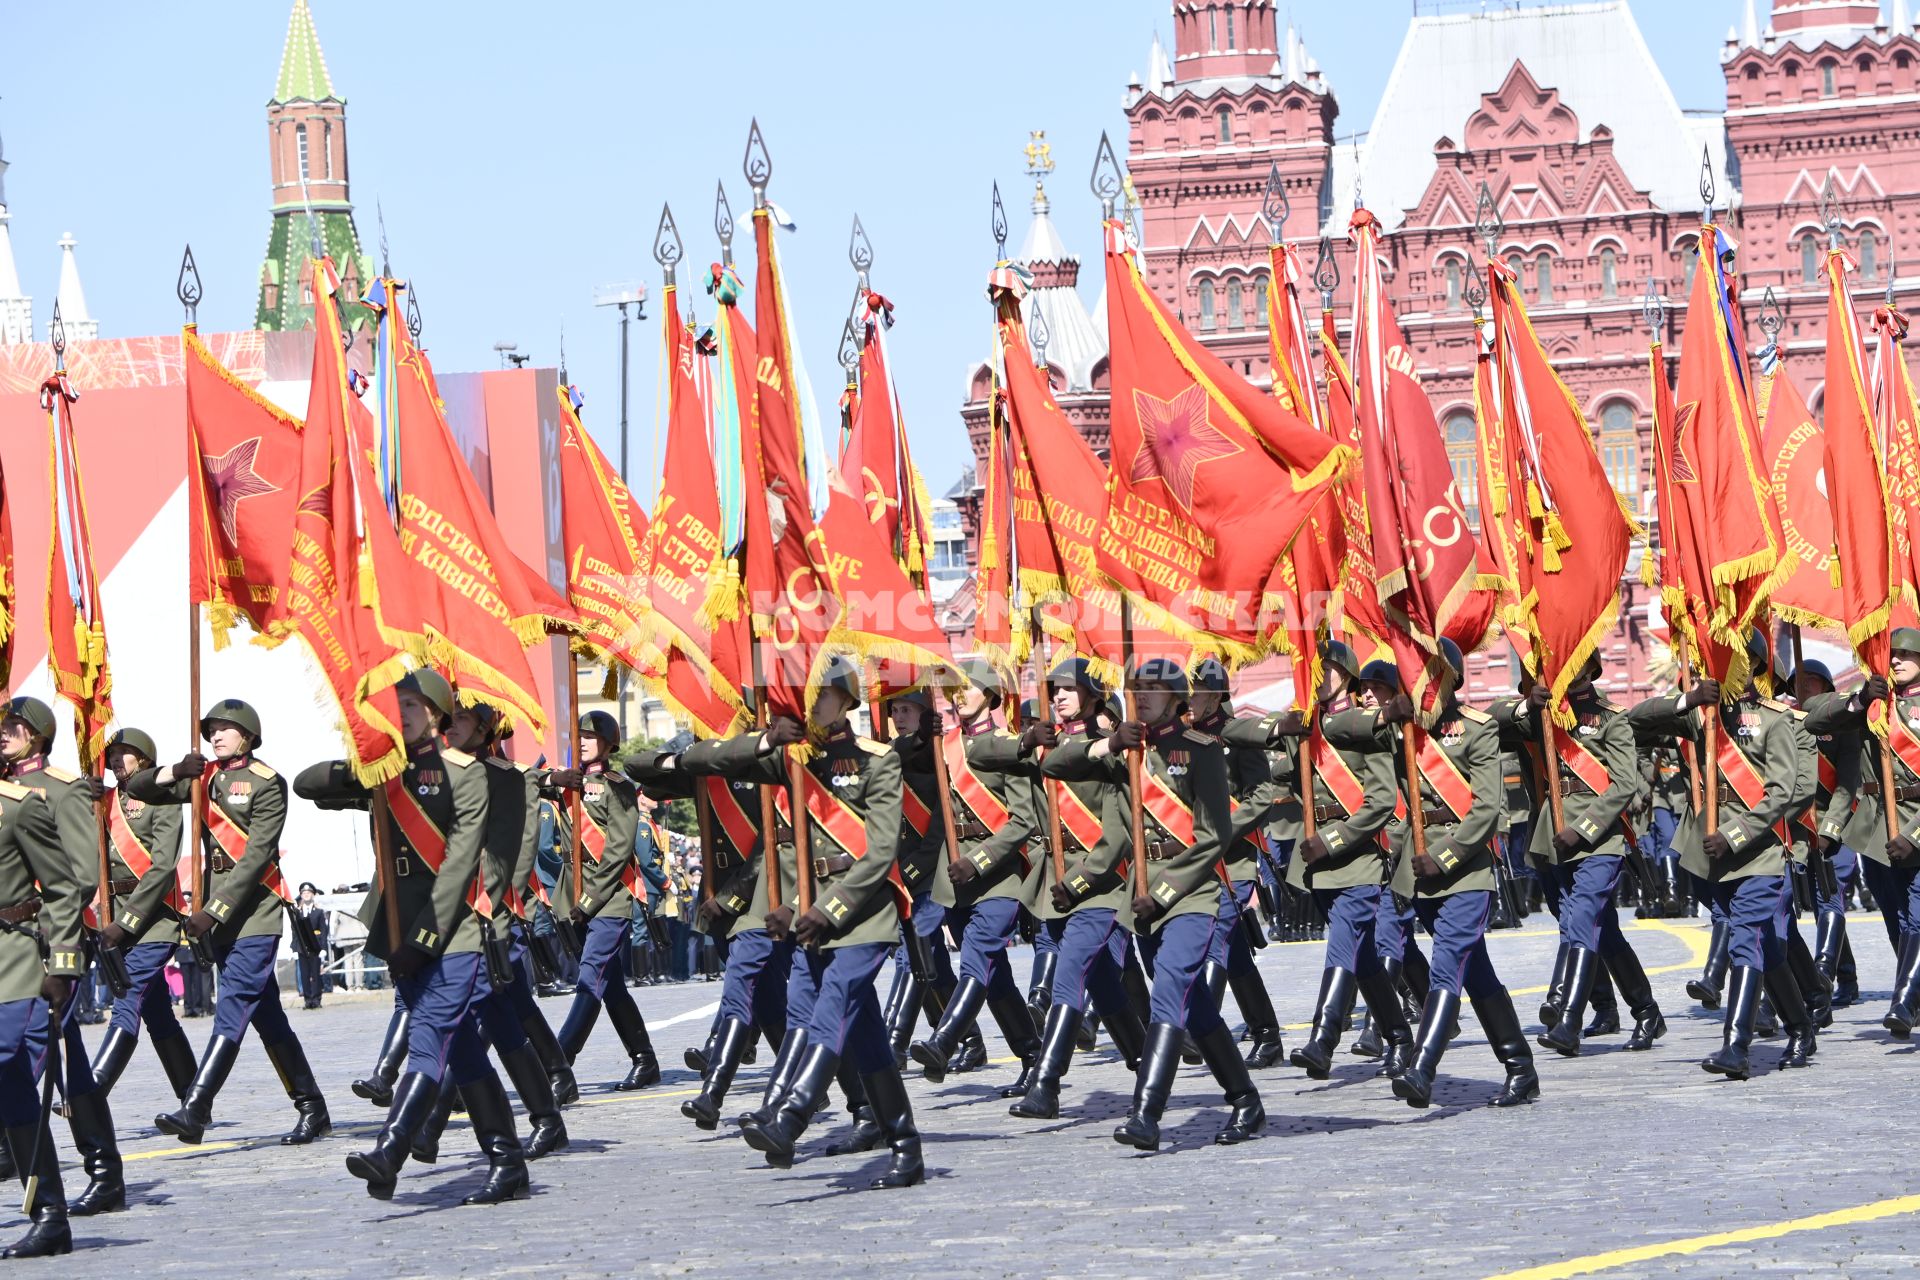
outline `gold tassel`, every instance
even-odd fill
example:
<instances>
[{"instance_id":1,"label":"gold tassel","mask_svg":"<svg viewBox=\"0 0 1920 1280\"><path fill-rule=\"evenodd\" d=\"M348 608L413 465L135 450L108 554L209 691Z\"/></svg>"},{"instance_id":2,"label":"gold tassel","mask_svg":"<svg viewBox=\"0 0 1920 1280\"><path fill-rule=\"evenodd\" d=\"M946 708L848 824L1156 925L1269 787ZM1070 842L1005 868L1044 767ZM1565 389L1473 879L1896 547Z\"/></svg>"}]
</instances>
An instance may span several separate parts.
<instances>
[{"instance_id":1,"label":"gold tassel","mask_svg":"<svg viewBox=\"0 0 1920 1280\"><path fill-rule=\"evenodd\" d=\"M1529 479L1526 484L1526 494L1529 514L1531 518L1540 519L1547 517L1548 513L1538 488L1534 481Z\"/></svg>"},{"instance_id":2,"label":"gold tassel","mask_svg":"<svg viewBox=\"0 0 1920 1280\"><path fill-rule=\"evenodd\" d=\"M1842 587L1842 581L1840 560L1836 548L1829 559L1829 574L1830 586L1837 591Z\"/></svg>"}]
</instances>

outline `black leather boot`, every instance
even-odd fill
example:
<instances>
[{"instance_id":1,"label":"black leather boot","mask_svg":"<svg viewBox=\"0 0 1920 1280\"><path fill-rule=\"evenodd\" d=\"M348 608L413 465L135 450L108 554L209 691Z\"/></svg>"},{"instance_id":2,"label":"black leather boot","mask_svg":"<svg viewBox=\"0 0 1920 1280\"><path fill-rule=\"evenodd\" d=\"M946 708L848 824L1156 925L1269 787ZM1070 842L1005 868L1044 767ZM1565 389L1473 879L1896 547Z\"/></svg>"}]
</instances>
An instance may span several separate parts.
<instances>
[{"instance_id":1,"label":"black leather boot","mask_svg":"<svg viewBox=\"0 0 1920 1280\"><path fill-rule=\"evenodd\" d=\"M1228 977L1225 967L1210 959L1202 964L1199 975L1201 982L1211 998L1217 1012L1224 1010L1224 1000L1228 983ZM1204 1057L1190 1033L1183 1036L1182 1049L1182 1062L1187 1065L1202 1065Z\"/></svg>"},{"instance_id":2,"label":"black leather boot","mask_svg":"<svg viewBox=\"0 0 1920 1280\"><path fill-rule=\"evenodd\" d=\"M1358 1017L1358 1034L1348 1048L1351 1055L1375 1060L1382 1058L1386 1051L1385 1041L1366 1008L1361 1008Z\"/></svg>"},{"instance_id":3,"label":"black leather boot","mask_svg":"<svg viewBox=\"0 0 1920 1280\"><path fill-rule=\"evenodd\" d=\"M546 1018L536 1010L534 1014L523 1019L521 1025L547 1076L556 1104L563 1107L579 1101L579 1088L568 1058Z\"/></svg>"},{"instance_id":4,"label":"black leather boot","mask_svg":"<svg viewBox=\"0 0 1920 1280\"><path fill-rule=\"evenodd\" d=\"M1568 979L1572 948L1563 940L1559 945L1547 992L1539 1009L1539 1020L1543 1027L1550 1030L1556 1026L1563 1015L1566 1003Z\"/></svg>"},{"instance_id":5,"label":"black leather boot","mask_svg":"<svg viewBox=\"0 0 1920 1280\"><path fill-rule=\"evenodd\" d=\"M936 1084L942 1082L948 1073L952 1057L959 1048L966 1030L974 1021L986 1000L986 986L969 976L960 980L936 1028L928 1038L914 1043L909 1050L910 1056L922 1066L926 1080Z\"/></svg>"},{"instance_id":6,"label":"black leather boot","mask_svg":"<svg viewBox=\"0 0 1920 1280\"><path fill-rule=\"evenodd\" d=\"M527 1198L531 1192L526 1153L517 1136L512 1108L498 1075L489 1068L480 1078L460 1087L466 1110L481 1148L489 1160L488 1177L482 1189L463 1198L463 1205L486 1205Z\"/></svg>"},{"instance_id":7,"label":"black leather boot","mask_svg":"<svg viewBox=\"0 0 1920 1280\"><path fill-rule=\"evenodd\" d=\"M1431 969L1427 958L1409 938L1396 975L1398 988L1402 1001L1403 1018L1411 1024L1415 1024L1423 1017L1427 998L1431 985ZM1458 1034L1456 1026L1449 1029L1448 1039Z\"/></svg>"},{"instance_id":8,"label":"black leather boot","mask_svg":"<svg viewBox=\"0 0 1920 1280\"><path fill-rule=\"evenodd\" d=\"M1054 977L1057 970L1058 952L1036 953L1028 987L1027 1002L1036 1019L1044 1019L1053 1002L1052 993Z\"/></svg>"},{"instance_id":9,"label":"black leather boot","mask_svg":"<svg viewBox=\"0 0 1920 1280\"><path fill-rule=\"evenodd\" d=\"M210 1040L180 1108L175 1112L156 1115L155 1127L189 1145L199 1144L210 1121L213 1101L224 1084L237 1057L239 1042L217 1035Z\"/></svg>"},{"instance_id":10,"label":"black leather boot","mask_svg":"<svg viewBox=\"0 0 1920 1280\"><path fill-rule=\"evenodd\" d=\"M1324 1080L1329 1077L1332 1058L1357 992L1357 980L1350 970L1329 967L1324 970L1311 1030L1307 1039L1291 1053L1289 1060L1293 1066L1303 1069L1311 1079Z\"/></svg>"},{"instance_id":11,"label":"black leather boot","mask_svg":"<svg viewBox=\"0 0 1920 1280\"><path fill-rule=\"evenodd\" d=\"M442 1087L436 1099L435 1104L413 1136L410 1146L410 1155L417 1163L436 1164L441 1140L456 1103L458 1090L452 1087Z\"/></svg>"},{"instance_id":12,"label":"black leather boot","mask_svg":"<svg viewBox=\"0 0 1920 1280\"><path fill-rule=\"evenodd\" d=\"M603 1005L597 1002L582 1003L576 988L576 996L556 1037L567 1064L572 1065L577 1060L598 1021Z\"/></svg>"},{"instance_id":13,"label":"black leather boot","mask_svg":"<svg viewBox=\"0 0 1920 1280\"><path fill-rule=\"evenodd\" d=\"M951 1057L948 1068L949 1074L961 1074L983 1069L988 1063L989 1059L983 1034L976 1019L967 1024L959 1042L957 1050Z\"/></svg>"},{"instance_id":14,"label":"black leather boot","mask_svg":"<svg viewBox=\"0 0 1920 1280\"><path fill-rule=\"evenodd\" d=\"M1105 1026L1114 1048L1118 1052L1129 1071L1137 1071L1144 1049L1146 1034L1145 1025L1138 1020L1129 1009L1106 1021ZM1080 1046L1082 1041L1076 1032L1075 1046ZM1083 1021L1081 1030L1086 1030L1088 1019Z\"/></svg>"},{"instance_id":15,"label":"black leather boot","mask_svg":"<svg viewBox=\"0 0 1920 1280\"><path fill-rule=\"evenodd\" d=\"M1746 1080L1750 1074L1749 1052L1754 1035L1755 1021L1763 983L1761 970L1746 966L1732 968L1729 976L1722 1049L1701 1062L1703 1070L1733 1079Z\"/></svg>"},{"instance_id":16,"label":"black leather boot","mask_svg":"<svg viewBox=\"0 0 1920 1280\"><path fill-rule=\"evenodd\" d=\"M1160 1142L1159 1123L1170 1097L1172 1083L1179 1065L1179 1054L1185 1032L1174 1024L1154 1023L1148 1027L1143 1059L1136 1077L1136 1085L1130 1113L1112 1134L1116 1142L1145 1151L1157 1151Z\"/></svg>"},{"instance_id":17,"label":"black leather boot","mask_svg":"<svg viewBox=\"0 0 1920 1280\"><path fill-rule=\"evenodd\" d=\"M772 1119L764 1123L751 1118L742 1123L741 1131L749 1146L763 1153L768 1164L779 1169L791 1168L796 1144L834 1079L839 1065L838 1055L825 1045L809 1045L802 1056L790 1087L780 1101Z\"/></svg>"},{"instance_id":18,"label":"black leather boot","mask_svg":"<svg viewBox=\"0 0 1920 1280\"><path fill-rule=\"evenodd\" d=\"M423 1073L406 1073L394 1086L394 1100L385 1123L371 1150L346 1156L347 1171L365 1182L370 1196L378 1200L390 1200L394 1192L398 1174L410 1152L414 1137L434 1109L439 1095L439 1085Z\"/></svg>"},{"instance_id":19,"label":"black leather boot","mask_svg":"<svg viewBox=\"0 0 1920 1280\"><path fill-rule=\"evenodd\" d=\"M117 1026L110 1025L97 1051L92 1055L92 1074L96 1090L109 1094L130 1061L137 1043L137 1036Z\"/></svg>"},{"instance_id":20,"label":"black leather boot","mask_svg":"<svg viewBox=\"0 0 1920 1280\"><path fill-rule=\"evenodd\" d=\"M626 1077L614 1086L616 1091L636 1091L659 1083L662 1075L644 1020L638 1009L629 1002L608 1005L608 1016L631 1059L631 1067Z\"/></svg>"},{"instance_id":21,"label":"black leather boot","mask_svg":"<svg viewBox=\"0 0 1920 1280\"><path fill-rule=\"evenodd\" d=\"M1413 1032L1403 1015L1395 975L1384 967L1368 977L1358 980L1361 993L1366 1000L1372 1020L1379 1027L1386 1049L1378 1075L1391 1079L1396 1078L1403 1070L1412 1048Z\"/></svg>"},{"instance_id":22,"label":"black leather boot","mask_svg":"<svg viewBox=\"0 0 1920 1280\"><path fill-rule=\"evenodd\" d=\"M743 1127L750 1121L763 1125L771 1121L787 1091L791 1088L808 1040L806 1029L789 1027L785 1033L768 1076L760 1106L736 1117L736 1125Z\"/></svg>"},{"instance_id":23,"label":"black leather boot","mask_svg":"<svg viewBox=\"0 0 1920 1280\"><path fill-rule=\"evenodd\" d=\"M1846 937L1846 916L1840 912L1823 912L1816 915L1816 937L1814 949L1815 965L1830 985L1835 984L1840 968L1840 960Z\"/></svg>"},{"instance_id":24,"label":"black leather boot","mask_svg":"<svg viewBox=\"0 0 1920 1280\"><path fill-rule=\"evenodd\" d=\"M1266 1117L1258 1091L1230 1030L1222 1022L1211 1031L1195 1039L1204 1061L1222 1090L1231 1112L1228 1122L1216 1135L1214 1141L1218 1145L1232 1145L1256 1139L1266 1124Z\"/></svg>"},{"instance_id":25,"label":"black leather boot","mask_svg":"<svg viewBox=\"0 0 1920 1280\"><path fill-rule=\"evenodd\" d=\"M1686 983L1687 994L1704 1008L1711 1010L1719 1010L1729 965L1729 928L1724 920L1716 919L1712 922L1707 956L1701 976Z\"/></svg>"},{"instance_id":26,"label":"black leather boot","mask_svg":"<svg viewBox=\"0 0 1920 1280\"><path fill-rule=\"evenodd\" d=\"M276 1044L265 1046L265 1050L297 1112L296 1125L280 1139L282 1145L306 1145L331 1132L330 1115L298 1037L290 1036Z\"/></svg>"},{"instance_id":27,"label":"black leather boot","mask_svg":"<svg viewBox=\"0 0 1920 1280\"><path fill-rule=\"evenodd\" d=\"M902 1078L897 1071L887 1068L865 1076L862 1080L874 1117L891 1153L888 1169L869 1183L870 1189L887 1189L909 1187L923 1182L925 1173L920 1140L909 1099Z\"/></svg>"},{"instance_id":28,"label":"black leather boot","mask_svg":"<svg viewBox=\"0 0 1920 1280\"><path fill-rule=\"evenodd\" d=\"M1920 1024L1920 935L1901 936L1894 989L1889 1011L1883 1019L1883 1026L1899 1039L1907 1039L1916 1024Z\"/></svg>"},{"instance_id":29,"label":"black leather boot","mask_svg":"<svg viewBox=\"0 0 1920 1280\"><path fill-rule=\"evenodd\" d=\"M1016 995L1012 998L988 999L988 1009L1010 1050L1021 1062L1021 1070L1014 1082L999 1087L998 1096L1008 1099L1022 1097L1026 1093L1037 1065L1040 1048L1040 1038L1031 1013L1025 1002Z\"/></svg>"},{"instance_id":30,"label":"black leather boot","mask_svg":"<svg viewBox=\"0 0 1920 1280\"><path fill-rule=\"evenodd\" d=\"M1503 1108L1528 1104L1540 1095L1540 1086L1529 1043L1521 1025L1510 994L1503 989L1497 995L1472 999L1472 1006L1493 1051L1507 1074L1501 1091L1490 1101L1490 1105Z\"/></svg>"},{"instance_id":31,"label":"black leather boot","mask_svg":"<svg viewBox=\"0 0 1920 1280\"><path fill-rule=\"evenodd\" d=\"M735 1018L725 1018L719 1025L711 1044L710 1069L697 1096L682 1103L681 1112L703 1130L712 1131L718 1128L721 1107L741 1063L746 1044L758 1034L755 1028Z\"/></svg>"},{"instance_id":32,"label":"black leather boot","mask_svg":"<svg viewBox=\"0 0 1920 1280\"><path fill-rule=\"evenodd\" d=\"M112 1117L106 1092L96 1090L88 1093L68 1096L68 1119L74 1143L89 1179L88 1187L69 1206L69 1215L83 1217L124 1209L127 1204L121 1157L116 1144Z\"/></svg>"},{"instance_id":33,"label":"black leather boot","mask_svg":"<svg viewBox=\"0 0 1920 1280\"><path fill-rule=\"evenodd\" d=\"M1599 966L1597 953L1584 947L1575 946L1570 949L1569 958L1567 1003L1561 1017L1555 1026L1537 1038L1537 1043L1566 1057L1578 1057L1581 1052L1581 1029L1589 995L1593 988Z\"/></svg>"},{"instance_id":34,"label":"black leather boot","mask_svg":"<svg viewBox=\"0 0 1920 1280\"><path fill-rule=\"evenodd\" d=\"M1055 1003L1048 1009L1041 1047L1032 1081L1025 1095L1009 1107L1009 1114L1020 1118L1052 1120L1059 1115L1059 1085L1071 1062L1076 1031L1082 1016L1080 1011L1064 1003Z\"/></svg>"},{"instance_id":35,"label":"black leather boot","mask_svg":"<svg viewBox=\"0 0 1920 1280\"><path fill-rule=\"evenodd\" d=\"M152 1038L152 1046L161 1063L175 1097L183 1099L194 1078L197 1065L190 1041L184 1032L169 1036Z\"/></svg>"},{"instance_id":36,"label":"black leather boot","mask_svg":"<svg viewBox=\"0 0 1920 1280\"><path fill-rule=\"evenodd\" d=\"M1666 1033L1668 1028L1637 953L1630 947L1605 957L1605 963L1634 1021L1633 1029L1624 1046L1629 1051L1649 1051L1656 1041Z\"/></svg>"},{"instance_id":37,"label":"black leather boot","mask_svg":"<svg viewBox=\"0 0 1920 1280\"><path fill-rule=\"evenodd\" d=\"M1594 1019L1583 1029L1582 1036L1588 1038L1619 1033L1621 1029L1619 1006L1607 961L1603 956L1596 968L1593 986L1589 996L1589 1005Z\"/></svg>"},{"instance_id":38,"label":"black leather boot","mask_svg":"<svg viewBox=\"0 0 1920 1280\"><path fill-rule=\"evenodd\" d=\"M1448 1043L1448 1031L1454 1024L1460 1004L1459 993L1447 990L1434 990L1429 992L1406 1069L1393 1082L1393 1092L1415 1109L1429 1106L1439 1063Z\"/></svg>"},{"instance_id":39,"label":"black leather boot","mask_svg":"<svg viewBox=\"0 0 1920 1280\"><path fill-rule=\"evenodd\" d=\"M1788 962L1808 1012L1817 1029L1831 1027L1833 1020L1831 1006L1832 983L1819 968L1801 932L1796 928L1789 932L1787 943Z\"/></svg>"},{"instance_id":40,"label":"black leather boot","mask_svg":"<svg viewBox=\"0 0 1920 1280\"><path fill-rule=\"evenodd\" d=\"M847 1109L854 1126L846 1138L828 1143L824 1150L826 1156L863 1153L878 1145L884 1136L863 1079L853 1068L851 1062L843 1060L835 1076L847 1099Z\"/></svg>"},{"instance_id":41,"label":"black leather boot","mask_svg":"<svg viewBox=\"0 0 1920 1280\"><path fill-rule=\"evenodd\" d=\"M538 1159L568 1145L570 1139L549 1079L537 1053L529 1042L510 1052L499 1052L498 1056L528 1116L530 1131L524 1148L526 1160Z\"/></svg>"},{"instance_id":42,"label":"black leather boot","mask_svg":"<svg viewBox=\"0 0 1920 1280\"><path fill-rule=\"evenodd\" d=\"M683 1061L689 1070L704 1078L709 1071L721 1021L717 1016L711 1027L703 1046L688 1046L683 1054Z\"/></svg>"},{"instance_id":43,"label":"black leather boot","mask_svg":"<svg viewBox=\"0 0 1920 1280\"><path fill-rule=\"evenodd\" d=\"M910 966L896 966L894 979L883 1014L884 1023L897 1068L904 1066L910 1044L919 1019L923 993L922 983L913 973Z\"/></svg>"},{"instance_id":44,"label":"black leather boot","mask_svg":"<svg viewBox=\"0 0 1920 1280\"><path fill-rule=\"evenodd\" d=\"M72 1239L57 1150L47 1125L43 1120L36 1124L8 1128L5 1134L15 1169L32 1171L33 1196L26 1209L31 1217L27 1233L0 1252L3 1258L34 1258L69 1254L72 1249Z\"/></svg>"},{"instance_id":45,"label":"black leather boot","mask_svg":"<svg viewBox=\"0 0 1920 1280\"><path fill-rule=\"evenodd\" d=\"M1257 969L1230 977L1229 982L1236 1002L1246 1022L1250 1043L1245 1056L1250 1069L1265 1069L1278 1064L1285 1055L1279 1021L1264 980Z\"/></svg>"},{"instance_id":46,"label":"black leather boot","mask_svg":"<svg viewBox=\"0 0 1920 1280\"><path fill-rule=\"evenodd\" d=\"M1810 1060L1816 1051L1816 1023L1806 1004L1791 965L1780 965L1764 973L1764 983L1786 1035L1786 1046L1779 1065L1783 1068L1802 1068L1810 1065Z\"/></svg>"},{"instance_id":47,"label":"black leather boot","mask_svg":"<svg viewBox=\"0 0 1920 1280\"><path fill-rule=\"evenodd\" d=\"M354 1094L370 1101L377 1107L389 1108L392 1102L394 1085L407 1059L410 1015L406 1007L396 1007L393 1012L373 1070L367 1077L353 1081L350 1087Z\"/></svg>"}]
</instances>

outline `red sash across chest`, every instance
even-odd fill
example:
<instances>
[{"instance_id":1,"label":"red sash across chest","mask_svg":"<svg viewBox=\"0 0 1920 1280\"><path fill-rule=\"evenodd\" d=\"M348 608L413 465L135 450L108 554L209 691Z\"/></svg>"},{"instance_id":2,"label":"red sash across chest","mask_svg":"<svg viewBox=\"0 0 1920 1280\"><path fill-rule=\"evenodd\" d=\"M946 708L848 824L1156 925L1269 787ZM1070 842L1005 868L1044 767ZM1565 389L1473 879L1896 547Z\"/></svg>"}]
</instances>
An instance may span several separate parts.
<instances>
[{"instance_id":1,"label":"red sash across chest","mask_svg":"<svg viewBox=\"0 0 1920 1280\"><path fill-rule=\"evenodd\" d=\"M850 857L857 861L867 856L869 844L865 820L809 770L801 770L800 775L805 810L817 826ZM888 877L902 918L910 917L912 900L895 864L889 867ZM780 788L774 792L776 809L781 818L792 824L791 805L788 789ZM910 795L912 789L902 786L903 795Z\"/></svg>"},{"instance_id":2,"label":"red sash across chest","mask_svg":"<svg viewBox=\"0 0 1920 1280\"><path fill-rule=\"evenodd\" d=\"M217 763L209 761L203 778L207 799L202 817L203 829L207 836L226 857L236 864L246 856L248 836L220 805L213 803L211 784L220 767ZM262 884L270 891L286 901L292 901L293 897L283 875L276 856L263 877Z\"/></svg>"},{"instance_id":3,"label":"red sash across chest","mask_svg":"<svg viewBox=\"0 0 1920 1280\"><path fill-rule=\"evenodd\" d=\"M385 782L389 812L415 854L438 876L445 860L447 841L445 834L425 811L404 775ZM475 875L466 895L467 904L484 916L492 918L492 903L480 875Z\"/></svg>"},{"instance_id":4,"label":"red sash across chest","mask_svg":"<svg viewBox=\"0 0 1920 1280\"><path fill-rule=\"evenodd\" d=\"M152 866L151 853L133 830L118 793L108 793L109 824L108 835L115 854L136 879L144 878ZM177 911L184 909L183 889L191 890L191 866L184 858L176 870L174 882L169 888L164 900L167 906Z\"/></svg>"}]
</instances>

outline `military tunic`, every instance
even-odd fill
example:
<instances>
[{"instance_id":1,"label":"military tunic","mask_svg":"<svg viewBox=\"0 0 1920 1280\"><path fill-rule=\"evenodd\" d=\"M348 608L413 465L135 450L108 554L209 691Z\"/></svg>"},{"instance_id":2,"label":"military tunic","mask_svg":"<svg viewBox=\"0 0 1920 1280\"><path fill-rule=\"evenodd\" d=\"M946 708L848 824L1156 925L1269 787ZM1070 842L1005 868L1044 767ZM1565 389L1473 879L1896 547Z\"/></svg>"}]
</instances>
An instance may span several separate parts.
<instances>
[{"instance_id":1,"label":"military tunic","mask_svg":"<svg viewBox=\"0 0 1920 1280\"><path fill-rule=\"evenodd\" d=\"M202 836L210 871L208 901L195 907L206 910L216 922L211 936L217 948L246 937L281 937L284 915L283 900L269 884L280 885L279 844L287 812L287 781L268 765L246 754L214 763L207 784L207 800L246 835L245 854L237 861L230 860L219 848L210 829L204 827ZM190 802L194 778L175 779L164 785L157 782L158 767L132 775L125 784L127 795L151 805L182 805Z\"/></svg>"},{"instance_id":2,"label":"military tunic","mask_svg":"<svg viewBox=\"0 0 1920 1280\"><path fill-rule=\"evenodd\" d=\"M1288 882L1297 888L1332 890L1383 883L1385 876L1385 852L1381 838L1394 813L1398 782L1393 753L1379 750L1373 739L1378 721L1375 713L1355 706L1343 698L1323 709L1318 731L1362 787L1362 796L1356 807L1349 809L1318 768L1313 772L1316 833L1327 847L1328 856L1309 867L1298 855L1289 862ZM1223 737L1232 745L1263 745L1271 740L1274 725L1286 712L1255 718L1239 718L1226 725ZM1275 754L1271 768L1275 784L1298 794L1298 754L1293 750ZM1282 821L1290 821L1287 805L1281 804ZM1304 816L1296 837L1304 839Z\"/></svg>"},{"instance_id":3,"label":"military tunic","mask_svg":"<svg viewBox=\"0 0 1920 1280\"><path fill-rule=\"evenodd\" d=\"M962 858L974 867L974 878L955 891L958 898L971 903L996 898L1013 898L1028 906L1030 862L1038 858L1045 817L1039 810L1042 803L1032 770L1021 770L1018 736L994 726L984 714L974 726L953 732L963 744L967 766L1006 810L1006 819L997 829L991 828L972 809L952 773L954 811Z\"/></svg>"},{"instance_id":4,"label":"military tunic","mask_svg":"<svg viewBox=\"0 0 1920 1280\"><path fill-rule=\"evenodd\" d=\"M137 874L126 862L118 845L109 840L110 870L115 901L115 921L132 936L132 945L151 943L178 944L181 939L178 915L165 901L177 886L182 837L182 816L176 806L152 805L127 795L123 787L109 792L108 803L118 807L134 837L145 850L151 863L144 873Z\"/></svg>"},{"instance_id":5,"label":"military tunic","mask_svg":"<svg viewBox=\"0 0 1920 1280\"><path fill-rule=\"evenodd\" d=\"M1463 892L1491 892L1494 887L1494 839L1505 808L1504 781L1500 765L1499 732L1489 714L1455 703L1444 709L1428 737L1467 782L1472 794L1465 815L1455 813L1423 773L1416 787L1425 823L1426 852L1440 866L1438 876L1416 876L1410 828L1395 869L1392 888L1399 896L1419 899L1444 897ZM1390 747L1398 747L1398 729L1390 731Z\"/></svg>"}]
</instances>

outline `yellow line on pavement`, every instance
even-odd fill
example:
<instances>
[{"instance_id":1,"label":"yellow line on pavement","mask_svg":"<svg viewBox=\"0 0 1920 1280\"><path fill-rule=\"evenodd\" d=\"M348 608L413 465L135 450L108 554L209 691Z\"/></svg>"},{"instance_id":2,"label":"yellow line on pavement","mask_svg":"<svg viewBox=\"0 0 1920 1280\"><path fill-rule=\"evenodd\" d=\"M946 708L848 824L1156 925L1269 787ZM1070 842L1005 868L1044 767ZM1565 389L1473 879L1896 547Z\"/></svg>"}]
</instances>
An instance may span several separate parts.
<instances>
[{"instance_id":1,"label":"yellow line on pavement","mask_svg":"<svg viewBox=\"0 0 1920 1280\"><path fill-rule=\"evenodd\" d=\"M1713 1248L1778 1238L1797 1233L1820 1230L1920 1212L1920 1195L1907 1195L1830 1212L1729 1231L1622 1249L1498 1274L1487 1280L1566 1280L1658 1258L1694 1254Z\"/></svg>"},{"instance_id":2,"label":"yellow line on pavement","mask_svg":"<svg viewBox=\"0 0 1920 1280\"><path fill-rule=\"evenodd\" d=\"M205 1142L197 1145L179 1144L173 1146L123 1154L123 1161L145 1160L236 1149L246 1145L238 1141L224 1141L222 1142Z\"/></svg>"}]
</instances>

